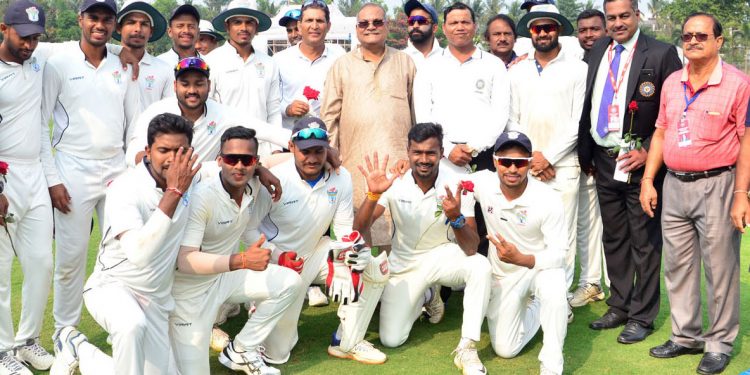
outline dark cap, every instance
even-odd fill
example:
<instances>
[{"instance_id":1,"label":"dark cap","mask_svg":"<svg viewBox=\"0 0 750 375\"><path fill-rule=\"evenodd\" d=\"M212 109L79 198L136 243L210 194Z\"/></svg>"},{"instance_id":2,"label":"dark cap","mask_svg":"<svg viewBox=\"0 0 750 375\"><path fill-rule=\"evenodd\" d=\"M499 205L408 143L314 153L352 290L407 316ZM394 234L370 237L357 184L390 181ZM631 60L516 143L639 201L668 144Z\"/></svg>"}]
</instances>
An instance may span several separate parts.
<instances>
[{"instance_id":1,"label":"dark cap","mask_svg":"<svg viewBox=\"0 0 750 375\"><path fill-rule=\"evenodd\" d=\"M184 4L179 6L173 10L167 22L171 22L176 17L183 14L187 14L193 16L196 20L196 22L200 22L201 17L199 12L197 8L190 4Z\"/></svg>"},{"instance_id":2,"label":"dark cap","mask_svg":"<svg viewBox=\"0 0 750 375\"><path fill-rule=\"evenodd\" d=\"M292 140L297 148L303 150L314 147L329 147L329 142L327 128L324 122L319 118L309 116L311 117L304 117L295 123L292 132ZM308 129L319 129L317 130L305 131Z\"/></svg>"},{"instance_id":3,"label":"dark cap","mask_svg":"<svg viewBox=\"0 0 750 375\"><path fill-rule=\"evenodd\" d=\"M417 0L408 0L404 5L404 11L407 17L410 15L411 11L417 8L421 8L430 14L433 23L436 24L438 23L438 16L436 11L434 7L427 3L423 3Z\"/></svg>"},{"instance_id":4,"label":"dark cap","mask_svg":"<svg viewBox=\"0 0 750 375\"><path fill-rule=\"evenodd\" d=\"M80 8L79 7L79 12L82 13L86 12L94 7L100 6L111 11L112 13L117 14L117 3L113 0L84 0Z\"/></svg>"},{"instance_id":5,"label":"dark cap","mask_svg":"<svg viewBox=\"0 0 750 375\"><path fill-rule=\"evenodd\" d=\"M527 0L522 3L520 8L521 10L530 11L531 7L537 5L546 4L550 4L554 5L556 4L555 0Z\"/></svg>"},{"instance_id":6,"label":"dark cap","mask_svg":"<svg viewBox=\"0 0 750 375\"><path fill-rule=\"evenodd\" d=\"M532 153L532 145L530 139L524 134L520 132L514 131L506 131L501 134L497 139L492 152L496 152L502 148L508 145L513 144L519 145L525 149L530 153Z\"/></svg>"},{"instance_id":7,"label":"dark cap","mask_svg":"<svg viewBox=\"0 0 750 375\"><path fill-rule=\"evenodd\" d=\"M46 20L43 8L37 4L27 0L19 0L12 3L7 7L6 12L3 18L3 23L14 28L20 37L26 37L31 35L44 33L45 21Z\"/></svg>"},{"instance_id":8,"label":"dark cap","mask_svg":"<svg viewBox=\"0 0 750 375\"><path fill-rule=\"evenodd\" d=\"M174 70L176 78L190 71L197 71L203 74L208 78L210 78L210 69L208 65L204 60L199 57L188 57L179 61Z\"/></svg>"},{"instance_id":9,"label":"dark cap","mask_svg":"<svg viewBox=\"0 0 750 375\"><path fill-rule=\"evenodd\" d=\"M283 27L286 27L289 22L292 21L298 21L301 17L301 9L293 9L286 12L283 17L279 19L278 24Z\"/></svg>"}]
</instances>

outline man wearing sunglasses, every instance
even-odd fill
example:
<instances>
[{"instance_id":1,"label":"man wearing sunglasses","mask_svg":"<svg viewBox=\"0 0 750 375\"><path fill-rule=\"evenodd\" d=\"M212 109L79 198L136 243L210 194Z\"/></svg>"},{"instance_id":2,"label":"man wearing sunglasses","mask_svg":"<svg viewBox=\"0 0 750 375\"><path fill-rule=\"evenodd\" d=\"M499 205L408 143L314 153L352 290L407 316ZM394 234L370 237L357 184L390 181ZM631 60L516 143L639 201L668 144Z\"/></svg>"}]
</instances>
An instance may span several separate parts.
<instances>
[{"instance_id":1,"label":"man wearing sunglasses","mask_svg":"<svg viewBox=\"0 0 750 375\"><path fill-rule=\"evenodd\" d=\"M541 327L543 334L543 343L539 356L541 374L563 374L563 346L567 331L566 317L568 310L565 281L565 256L569 242L561 196L548 185L529 177L533 151L531 142L525 134L513 130L500 135L495 143L493 156L497 174L485 170L472 175L474 186L473 196L480 205L488 230L488 238L492 245L488 255L492 269L492 287L487 313L488 325L492 346L496 354L503 358L513 358L527 345Z\"/></svg>"},{"instance_id":2,"label":"man wearing sunglasses","mask_svg":"<svg viewBox=\"0 0 750 375\"><path fill-rule=\"evenodd\" d=\"M287 255L293 250L304 263L297 265L302 279L302 291L306 290L309 285L325 283L329 280L345 278L351 286L350 272L343 274L331 268L334 259L328 260L332 240L326 235L330 228L340 241L352 231L353 214L352 197L352 179L350 173L343 167L338 174L326 167L326 155L328 151L329 135L322 120L314 117L306 117L296 123L293 135L287 146L295 157L270 169L281 181L284 196L279 202L273 202L268 192L260 191L256 200L248 230L248 241L254 241L265 236L274 263L281 264L289 262ZM362 291L357 302L342 302L338 310L338 316L342 318L339 327L333 334L328 354L339 358L350 359L369 364L380 364L386 362L386 356L363 338L383 288L383 280L372 278L371 257L363 258ZM304 301L303 291L286 311L264 343L266 361L273 364L285 364L298 340L297 326Z\"/></svg>"},{"instance_id":3,"label":"man wearing sunglasses","mask_svg":"<svg viewBox=\"0 0 750 375\"><path fill-rule=\"evenodd\" d=\"M216 32L210 21L206 20L200 20L199 27L199 37L195 44L195 47L198 53L205 56L218 47L220 42L224 41L225 39L220 33Z\"/></svg>"},{"instance_id":4,"label":"man wearing sunglasses","mask_svg":"<svg viewBox=\"0 0 750 375\"><path fill-rule=\"evenodd\" d=\"M550 186L559 193L563 200L568 240L565 270L567 286L572 286L575 268L576 221L580 171L575 152L578 134L578 126L583 104L587 66L583 61L562 53L558 38L562 35L573 35L573 25L560 13L554 4L533 5L529 13L521 18L518 24L519 35L531 38L535 50L510 69L511 91L511 111L509 128L524 131L535 145L530 170L531 175Z\"/></svg>"},{"instance_id":5,"label":"man wearing sunglasses","mask_svg":"<svg viewBox=\"0 0 750 375\"><path fill-rule=\"evenodd\" d=\"M300 19L301 13L300 9L293 9L286 12L283 17L279 18L278 24L286 29L287 38L290 46L294 46L302 40L298 27L298 23Z\"/></svg>"},{"instance_id":6,"label":"man wearing sunglasses","mask_svg":"<svg viewBox=\"0 0 750 375\"><path fill-rule=\"evenodd\" d=\"M658 204L663 205L661 217L664 240L664 268L665 282L669 297L672 327L672 335L666 343L650 350L651 357L668 358L705 352L696 371L700 374L716 374L722 372L728 364L739 329L740 298L739 259L741 233L745 228L743 220L747 207L748 174L746 169L739 172L736 183L734 168L740 154L741 143L748 143L745 123L750 87L748 76L733 66L723 62L719 54L724 40L721 23L712 15L701 12L688 15L682 27L683 49L688 62L683 69L670 75L662 86L662 100L641 185L640 201L644 211L653 218ZM702 330L701 287L701 268L705 270L706 290L710 301L707 305L709 319L707 328ZM662 198L660 203L654 180L663 163L668 169L661 192Z\"/></svg>"},{"instance_id":7,"label":"man wearing sunglasses","mask_svg":"<svg viewBox=\"0 0 750 375\"><path fill-rule=\"evenodd\" d=\"M640 184L660 106L661 88L664 80L681 66L675 47L658 41L640 32L638 26L640 14L637 0L604 0L604 11L609 35L598 40L589 52L585 100L580 122L577 150L582 172L595 175L603 226L603 243L610 284L610 296L607 300L609 310L589 326L593 330L612 329L625 325L617 339L619 343L627 344L643 341L653 330L653 324L659 310L660 274L662 239L658 207L654 219L646 215L639 202ZM665 171L661 169L655 176L654 186L661 187ZM635 102L638 110L628 111L631 102ZM641 148L637 143L632 138L640 138ZM631 138L631 142L625 142L624 138Z\"/></svg>"},{"instance_id":8,"label":"man wearing sunglasses","mask_svg":"<svg viewBox=\"0 0 750 375\"><path fill-rule=\"evenodd\" d=\"M465 286L464 293L461 338L455 350L454 364L465 374L486 374L486 369L477 355L476 344L479 340L490 291L490 267L486 257L476 254L479 239L474 218L474 199L463 199L465 191L458 174L439 168L443 150L441 125L422 123L414 126L409 133L407 150L410 168L402 178L386 175L388 155L379 160L377 151L359 169L367 180L368 192L356 215L355 228L365 229L388 208L392 214L394 225L394 238L389 260L391 276L383 292L380 310L380 340L386 347L398 347L405 343L416 320L421 314L423 305L429 305L431 301L440 299L436 289L430 287L435 284L453 287Z\"/></svg>"},{"instance_id":9,"label":"man wearing sunglasses","mask_svg":"<svg viewBox=\"0 0 750 375\"><path fill-rule=\"evenodd\" d=\"M441 53L443 49L435 37L438 27L439 19L436 11L434 7L428 3L423 3L417 0L409 0L404 5L404 12L407 16L408 46L402 51L409 55L413 60L418 69L427 60Z\"/></svg>"},{"instance_id":10,"label":"man wearing sunglasses","mask_svg":"<svg viewBox=\"0 0 750 375\"><path fill-rule=\"evenodd\" d=\"M221 172L205 181L191 194L190 213L177 260L177 268L172 294L175 299L175 310L170 314L171 334L176 361L181 374L210 374L209 357L209 345L214 319L223 303L254 303L256 309L236 336L219 355L219 361L225 366L236 371L256 371L261 374L280 374L279 370L267 366L261 357L260 346L289 306L296 300L302 289L300 276L290 267L302 266L302 260L297 260L294 252L282 254L280 265L270 264L270 250L262 248L266 237L262 236L256 241L242 240L249 247L243 252L236 252L250 219L254 200L260 190L260 182L253 176L259 159L257 152L258 143L253 130L238 126L227 129L221 136L221 152L217 159Z\"/></svg>"}]
</instances>

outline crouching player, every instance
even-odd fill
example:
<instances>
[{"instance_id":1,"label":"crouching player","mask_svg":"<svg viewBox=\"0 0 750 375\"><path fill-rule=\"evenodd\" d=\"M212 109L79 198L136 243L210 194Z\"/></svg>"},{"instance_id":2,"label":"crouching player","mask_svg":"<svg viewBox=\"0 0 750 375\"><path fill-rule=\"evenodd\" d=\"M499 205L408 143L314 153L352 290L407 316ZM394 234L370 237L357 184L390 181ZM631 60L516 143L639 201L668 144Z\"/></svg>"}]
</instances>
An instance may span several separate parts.
<instances>
[{"instance_id":1,"label":"crouching player","mask_svg":"<svg viewBox=\"0 0 750 375\"><path fill-rule=\"evenodd\" d=\"M545 184L527 177L532 150L531 142L524 134L517 132L507 132L500 135L494 147L494 158L498 176L488 170L473 174L475 189L474 196L480 204L487 226L491 245L489 255L493 275L491 295L487 314L490 337L494 351L502 358L514 358L535 335L541 325L543 332L543 345L539 355L541 374L563 374L563 346L567 328L568 305L566 299L565 254L568 241L562 202L559 194Z\"/></svg>"},{"instance_id":2,"label":"crouching player","mask_svg":"<svg viewBox=\"0 0 750 375\"><path fill-rule=\"evenodd\" d=\"M462 200L463 187L458 176L448 170L438 169L443 154L441 125L424 123L413 126L408 135L407 153L411 169L400 179L386 176L387 155L381 165L375 152L372 163L368 157L366 169L360 166L360 170L367 179L368 193L357 214L354 228L367 229L388 207L393 218L395 231L390 257L391 275L382 296L380 312L380 340L386 347L398 347L406 341L424 303L438 296L426 296L425 293L434 283L451 287L465 285L463 322L460 341L455 351L454 364L466 374L485 374L486 370L478 357L475 342L479 341L481 327L486 311L490 289L490 266L486 258L476 254L479 239L474 218L474 201L469 199ZM456 189L455 196L450 189Z\"/></svg>"},{"instance_id":3,"label":"crouching player","mask_svg":"<svg viewBox=\"0 0 750 375\"><path fill-rule=\"evenodd\" d=\"M249 228L256 233L249 240L265 235L273 252L272 258L275 263L300 269L304 289L313 284L327 283L342 301L338 311L341 322L328 349L330 355L371 364L385 363L387 357L363 338L388 276L388 267L385 254L373 259L366 247L354 257L351 251L341 251L340 247L351 247L351 245L337 246L329 264L332 243L326 235L331 225L335 235L342 239L352 231L353 214L351 174L342 167L338 174L325 167L329 141L325 124L318 118L306 117L295 124L289 147L294 157L270 169L281 181L283 196L279 202L273 202L267 191L259 191ZM264 344L266 361L275 364L285 363L298 340L297 326L304 299L304 292L285 312ZM351 268L362 271L357 288L352 286ZM355 281L360 274L355 272ZM341 266L349 263L352 267Z\"/></svg>"}]
</instances>

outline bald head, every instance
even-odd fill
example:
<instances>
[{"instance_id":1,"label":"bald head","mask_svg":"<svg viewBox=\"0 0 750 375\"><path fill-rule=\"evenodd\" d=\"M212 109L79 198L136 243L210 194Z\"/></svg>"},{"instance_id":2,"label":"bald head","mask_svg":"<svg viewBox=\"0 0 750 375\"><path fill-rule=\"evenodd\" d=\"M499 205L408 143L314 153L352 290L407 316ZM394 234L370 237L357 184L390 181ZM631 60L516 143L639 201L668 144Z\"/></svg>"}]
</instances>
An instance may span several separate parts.
<instances>
[{"instance_id":1,"label":"bald head","mask_svg":"<svg viewBox=\"0 0 750 375\"><path fill-rule=\"evenodd\" d=\"M370 8L376 8L380 13L381 18L385 19L385 13L386 15L385 9L380 5L376 3L371 3L371 2L363 5L359 12L357 14L357 18L359 19L363 12L367 11ZM369 14L372 11L368 11Z\"/></svg>"}]
</instances>

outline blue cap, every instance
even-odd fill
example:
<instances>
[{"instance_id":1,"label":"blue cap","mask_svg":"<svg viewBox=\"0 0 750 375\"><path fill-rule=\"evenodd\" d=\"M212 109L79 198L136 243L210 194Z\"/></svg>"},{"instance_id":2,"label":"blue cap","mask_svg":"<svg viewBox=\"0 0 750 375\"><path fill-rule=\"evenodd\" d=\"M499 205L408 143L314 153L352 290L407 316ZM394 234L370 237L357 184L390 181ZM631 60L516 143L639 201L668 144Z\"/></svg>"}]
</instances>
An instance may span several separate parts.
<instances>
[{"instance_id":1,"label":"blue cap","mask_svg":"<svg viewBox=\"0 0 750 375\"><path fill-rule=\"evenodd\" d=\"M404 4L404 11L407 17L410 15L411 11L415 9L420 8L424 10L429 13L431 17L434 24L438 24L438 15L434 7L427 3L423 3L416 0L410 0Z\"/></svg>"},{"instance_id":2,"label":"blue cap","mask_svg":"<svg viewBox=\"0 0 750 375\"><path fill-rule=\"evenodd\" d=\"M111 11L112 13L117 14L117 3L113 0L84 0L79 10L80 13L83 13L94 7L100 6Z\"/></svg>"},{"instance_id":3,"label":"blue cap","mask_svg":"<svg viewBox=\"0 0 750 375\"><path fill-rule=\"evenodd\" d=\"M293 9L286 12L283 17L279 19L278 24L283 27L286 27L289 22L292 21L298 21L301 17L301 9Z\"/></svg>"},{"instance_id":4,"label":"blue cap","mask_svg":"<svg viewBox=\"0 0 750 375\"><path fill-rule=\"evenodd\" d=\"M523 133L515 131L506 131L501 134L497 139L492 152L496 152L500 149L507 145L511 144L515 144L520 146L527 150L530 153L532 153L532 145L530 139Z\"/></svg>"},{"instance_id":5,"label":"blue cap","mask_svg":"<svg viewBox=\"0 0 750 375\"><path fill-rule=\"evenodd\" d=\"M43 8L37 4L27 0L19 0L9 4L3 19L3 23L12 27L20 37L26 37L31 35L44 33L45 22L46 18Z\"/></svg>"}]
</instances>

